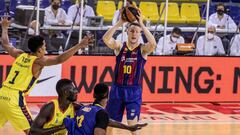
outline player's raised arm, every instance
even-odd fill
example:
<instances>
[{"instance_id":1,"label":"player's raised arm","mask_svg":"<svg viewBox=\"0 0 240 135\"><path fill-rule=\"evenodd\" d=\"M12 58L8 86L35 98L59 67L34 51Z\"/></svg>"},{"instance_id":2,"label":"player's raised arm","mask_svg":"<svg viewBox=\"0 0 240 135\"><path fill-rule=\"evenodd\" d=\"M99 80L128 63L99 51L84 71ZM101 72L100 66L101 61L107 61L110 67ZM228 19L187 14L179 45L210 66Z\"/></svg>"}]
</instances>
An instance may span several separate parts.
<instances>
[{"instance_id":1,"label":"player's raised arm","mask_svg":"<svg viewBox=\"0 0 240 135\"><path fill-rule=\"evenodd\" d=\"M3 17L2 19L1 17L2 29L2 45L5 51L7 51L9 54L10 55L15 58L18 57L22 52L23 54L23 51L19 49L17 49L14 47L10 45L9 41L8 32L8 28L10 23L7 18L8 17Z\"/></svg>"},{"instance_id":2,"label":"player's raised arm","mask_svg":"<svg viewBox=\"0 0 240 135\"><path fill-rule=\"evenodd\" d=\"M35 63L40 65L43 66L49 66L59 64L64 62L70 58L72 56L80 49L84 48L90 45L93 41L93 35L88 35L90 36L85 36L81 41L81 42L70 49L64 52L64 53L54 57L49 57L45 56L36 60Z\"/></svg>"},{"instance_id":3,"label":"player's raised arm","mask_svg":"<svg viewBox=\"0 0 240 135\"><path fill-rule=\"evenodd\" d=\"M51 128L44 129L43 127L45 123L47 123L50 119L51 121L51 118L54 112L54 104L51 102L47 104L42 107L38 115L35 119L32 126L31 126L29 135L50 135L58 131L65 129L65 126L64 125L58 126Z\"/></svg>"},{"instance_id":4,"label":"player's raised arm","mask_svg":"<svg viewBox=\"0 0 240 135\"><path fill-rule=\"evenodd\" d=\"M104 43L111 49L116 50L120 50L121 43L117 41L113 38L113 36L117 29L123 25L124 21L122 19L118 19L120 20L104 34L103 39Z\"/></svg>"},{"instance_id":5,"label":"player's raised arm","mask_svg":"<svg viewBox=\"0 0 240 135\"><path fill-rule=\"evenodd\" d=\"M120 122L114 121L116 120L109 119L109 121L108 126L116 128L123 129L131 131L135 131L139 130L148 125L147 123L139 124L131 125L127 125Z\"/></svg>"},{"instance_id":6,"label":"player's raised arm","mask_svg":"<svg viewBox=\"0 0 240 135\"><path fill-rule=\"evenodd\" d=\"M145 26L143 22L142 14L139 12L140 17L139 15L138 17L139 23L143 31L145 36L146 36L148 42L143 45L145 46L142 46L142 50L143 54L146 54L147 55L151 53L155 50L157 44L156 41L154 37L151 33Z\"/></svg>"}]
</instances>

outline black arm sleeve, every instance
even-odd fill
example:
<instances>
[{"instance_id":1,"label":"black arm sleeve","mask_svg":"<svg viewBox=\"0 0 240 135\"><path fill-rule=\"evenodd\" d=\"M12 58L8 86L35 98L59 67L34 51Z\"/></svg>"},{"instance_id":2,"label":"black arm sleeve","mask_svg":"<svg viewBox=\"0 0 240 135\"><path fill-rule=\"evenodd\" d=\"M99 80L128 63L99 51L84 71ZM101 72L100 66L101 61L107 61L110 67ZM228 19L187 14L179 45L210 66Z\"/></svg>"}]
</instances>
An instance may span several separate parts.
<instances>
[{"instance_id":1,"label":"black arm sleeve","mask_svg":"<svg viewBox=\"0 0 240 135\"><path fill-rule=\"evenodd\" d=\"M95 128L99 128L106 129L108 125L109 121L109 117L107 113L108 112L104 112L106 111L102 109L103 110L98 111L96 115L96 123Z\"/></svg>"}]
</instances>

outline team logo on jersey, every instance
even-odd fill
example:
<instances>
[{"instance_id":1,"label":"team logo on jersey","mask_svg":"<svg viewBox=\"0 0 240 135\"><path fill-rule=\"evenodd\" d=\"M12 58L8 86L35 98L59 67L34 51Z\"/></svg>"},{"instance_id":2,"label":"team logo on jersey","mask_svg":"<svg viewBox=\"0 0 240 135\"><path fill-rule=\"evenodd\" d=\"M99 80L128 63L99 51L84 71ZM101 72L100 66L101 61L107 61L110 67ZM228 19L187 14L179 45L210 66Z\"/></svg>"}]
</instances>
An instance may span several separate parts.
<instances>
[{"instance_id":1,"label":"team logo on jersey","mask_svg":"<svg viewBox=\"0 0 240 135\"><path fill-rule=\"evenodd\" d=\"M82 110L85 112L90 112L91 110L91 108L89 107L84 107Z\"/></svg>"},{"instance_id":2,"label":"team logo on jersey","mask_svg":"<svg viewBox=\"0 0 240 135\"><path fill-rule=\"evenodd\" d=\"M122 56L121 59L121 61L125 61L125 56Z\"/></svg>"}]
</instances>

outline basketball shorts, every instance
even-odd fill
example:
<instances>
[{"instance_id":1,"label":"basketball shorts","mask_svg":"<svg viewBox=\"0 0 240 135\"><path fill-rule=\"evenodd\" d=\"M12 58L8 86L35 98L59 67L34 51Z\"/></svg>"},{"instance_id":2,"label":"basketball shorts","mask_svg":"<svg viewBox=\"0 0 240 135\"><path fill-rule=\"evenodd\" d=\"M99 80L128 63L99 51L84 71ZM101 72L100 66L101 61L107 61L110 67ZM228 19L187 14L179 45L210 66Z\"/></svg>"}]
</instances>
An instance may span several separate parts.
<instances>
[{"instance_id":1,"label":"basketball shorts","mask_svg":"<svg viewBox=\"0 0 240 135\"><path fill-rule=\"evenodd\" d=\"M28 108L27 108L25 99L23 93L19 91L10 89L8 88L2 87L0 90L0 117L0 128L3 127L6 122L9 121L13 127L17 130L23 130L30 129L30 127L32 123L32 117Z\"/></svg>"},{"instance_id":2,"label":"basketball shorts","mask_svg":"<svg viewBox=\"0 0 240 135\"><path fill-rule=\"evenodd\" d=\"M108 102L106 109L108 113L110 118L117 121L121 122L122 120L125 109L126 109L127 119L128 120L132 120L136 118L139 120L141 108L142 100L142 87L140 86L122 86L115 84L113 84L111 88L111 89Z\"/></svg>"}]
</instances>

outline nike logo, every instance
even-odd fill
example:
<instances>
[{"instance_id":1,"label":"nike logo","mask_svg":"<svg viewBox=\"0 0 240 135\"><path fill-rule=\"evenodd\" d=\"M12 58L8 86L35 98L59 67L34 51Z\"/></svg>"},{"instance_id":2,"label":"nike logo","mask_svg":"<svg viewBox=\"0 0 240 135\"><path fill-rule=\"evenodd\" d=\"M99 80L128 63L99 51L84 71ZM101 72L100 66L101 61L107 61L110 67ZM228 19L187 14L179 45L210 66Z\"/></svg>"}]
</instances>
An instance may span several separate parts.
<instances>
[{"instance_id":1,"label":"nike logo","mask_svg":"<svg viewBox=\"0 0 240 135\"><path fill-rule=\"evenodd\" d=\"M41 83L50 79L56 76L50 76L52 77L48 77L37 81L37 84Z\"/></svg>"}]
</instances>

